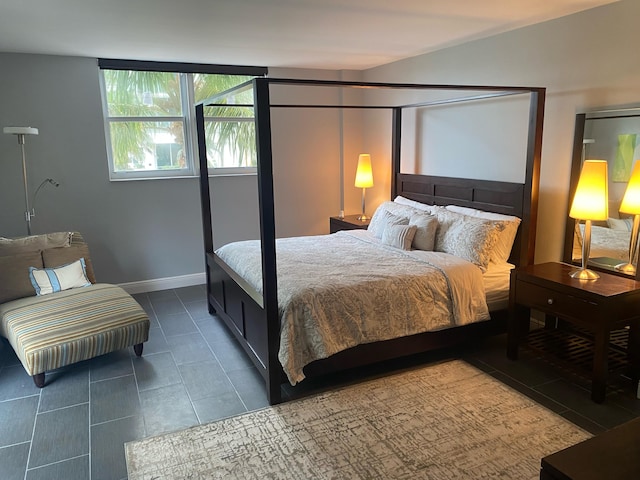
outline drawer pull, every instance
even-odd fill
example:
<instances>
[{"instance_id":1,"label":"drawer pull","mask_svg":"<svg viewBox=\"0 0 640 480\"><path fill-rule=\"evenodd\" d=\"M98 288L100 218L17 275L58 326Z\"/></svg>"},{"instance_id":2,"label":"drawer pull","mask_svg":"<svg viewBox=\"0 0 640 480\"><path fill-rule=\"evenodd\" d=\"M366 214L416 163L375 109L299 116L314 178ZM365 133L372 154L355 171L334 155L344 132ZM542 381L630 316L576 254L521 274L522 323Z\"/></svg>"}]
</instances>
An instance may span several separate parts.
<instances>
[{"instance_id":1,"label":"drawer pull","mask_svg":"<svg viewBox=\"0 0 640 480\"><path fill-rule=\"evenodd\" d=\"M547 302L549 305L553 305L554 301L554 299L553 298L549 298L548 297Z\"/></svg>"}]
</instances>

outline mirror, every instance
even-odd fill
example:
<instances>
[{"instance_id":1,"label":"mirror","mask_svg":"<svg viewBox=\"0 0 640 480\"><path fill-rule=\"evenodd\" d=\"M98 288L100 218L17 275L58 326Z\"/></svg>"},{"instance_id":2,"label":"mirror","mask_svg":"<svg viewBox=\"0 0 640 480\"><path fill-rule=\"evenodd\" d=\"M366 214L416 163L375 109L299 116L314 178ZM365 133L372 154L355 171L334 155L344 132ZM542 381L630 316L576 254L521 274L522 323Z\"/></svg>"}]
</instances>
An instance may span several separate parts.
<instances>
[{"instance_id":1,"label":"mirror","mask_svg":"<svg viewBox=\"0 0 640 480\"><path fill-rule=\"evenodd\" d=\"M600 222L592 222L591 237L591 247L588 268L640 279L637 270L635 275L622 273L615 266L629 262L629 246L634 216L619 212L619 208L627 186L634 163L640 159L640 107L607 109L577 114L574 138L569 197L571 203L575 193L583 160L598 159L607 160L609 181L608 187L609 207L609 220ZM567 217L563 255L563 262L580 265L582 256L582 235L584 231L584 222ZM637 266L637 258L633 258L632 263Z\"/></svg>"}]
</instances>

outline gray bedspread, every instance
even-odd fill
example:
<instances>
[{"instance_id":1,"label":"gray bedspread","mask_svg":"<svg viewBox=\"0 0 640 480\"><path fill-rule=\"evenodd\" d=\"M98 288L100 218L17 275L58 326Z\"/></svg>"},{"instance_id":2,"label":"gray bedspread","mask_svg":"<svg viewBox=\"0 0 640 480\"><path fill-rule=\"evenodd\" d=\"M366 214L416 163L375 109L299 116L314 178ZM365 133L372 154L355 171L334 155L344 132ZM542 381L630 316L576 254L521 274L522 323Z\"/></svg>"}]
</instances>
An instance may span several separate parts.
<instances>
[{"instance_id":1,"label":"gray bedspread","mask_svg":"<svg viewBox=\"0 0 640 480\"><path fill-rule=\"evenodd\" d=\"M278 302L281 318L281 332L279 358L292 386L304 379L303 369L305 365L357 345L457 326L489 318L480 269L468 262L441 252L405 251L384 245L366 231L345 231L331 235L277 239ZM217 255L258 291L262 291L260 243L256 241L243 241L225 245L216 251Z\"/></svg>"}]
</instances>

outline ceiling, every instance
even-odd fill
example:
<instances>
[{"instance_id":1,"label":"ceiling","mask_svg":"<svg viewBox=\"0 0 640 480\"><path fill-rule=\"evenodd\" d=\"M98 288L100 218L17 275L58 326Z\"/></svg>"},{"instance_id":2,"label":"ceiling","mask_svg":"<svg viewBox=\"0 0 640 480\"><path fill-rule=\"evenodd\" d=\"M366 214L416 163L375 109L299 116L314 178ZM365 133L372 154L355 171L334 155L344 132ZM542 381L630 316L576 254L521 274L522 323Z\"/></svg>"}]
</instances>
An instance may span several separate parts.
<instances>
[{"instance_id":1,"label":"ceiling","mask_svg":"<svg viewBox=\"0 0 640 480\"><path fill-rule=\"evenodd\" d=\"M0 52L33 53L127 59L284 67L343 69L364 69L470 41L610 3L616 0L109 0L1 0L0 5Z\"/></svg>"}]
</instances>

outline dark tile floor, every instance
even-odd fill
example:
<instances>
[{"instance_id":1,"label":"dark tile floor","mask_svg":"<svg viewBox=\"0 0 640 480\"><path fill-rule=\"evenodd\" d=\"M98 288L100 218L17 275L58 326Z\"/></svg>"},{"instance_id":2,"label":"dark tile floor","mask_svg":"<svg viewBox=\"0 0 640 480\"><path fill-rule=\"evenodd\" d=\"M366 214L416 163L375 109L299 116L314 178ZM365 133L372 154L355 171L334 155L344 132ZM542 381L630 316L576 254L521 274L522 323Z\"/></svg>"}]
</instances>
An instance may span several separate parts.
<instances>
[{"instance_id":1,"label":"dark tile floor","mask_svg":"<svg viewBox=\"0 0 640 480\"><path fill-rule=\"evenodd\" d=\"M267 401L261 378L223 324L207 312L204 286L186 288L135 295L137 299L149 314L152 322L149 341L145 344L143 358L136 358L131 348L48 373L46 387L40 390L36 388L5 341L0 342L0 479L33 479L122 479L127 477L123 446L125 442L216 420L267 406ZM472 347L451 349L309 382L304 388L286 389L288 395L295 396L383 374L393 369L410 367L419 362L438 361L449 358L462 358L593 433L598 433L640 415L640 401L635 396L636 390L629 382L611 390L604 404L598 405L589 400L589 380L572 374L525 352L517 362L506 360L504 335L479 342Z\"/></svg>"}]
</instances>

